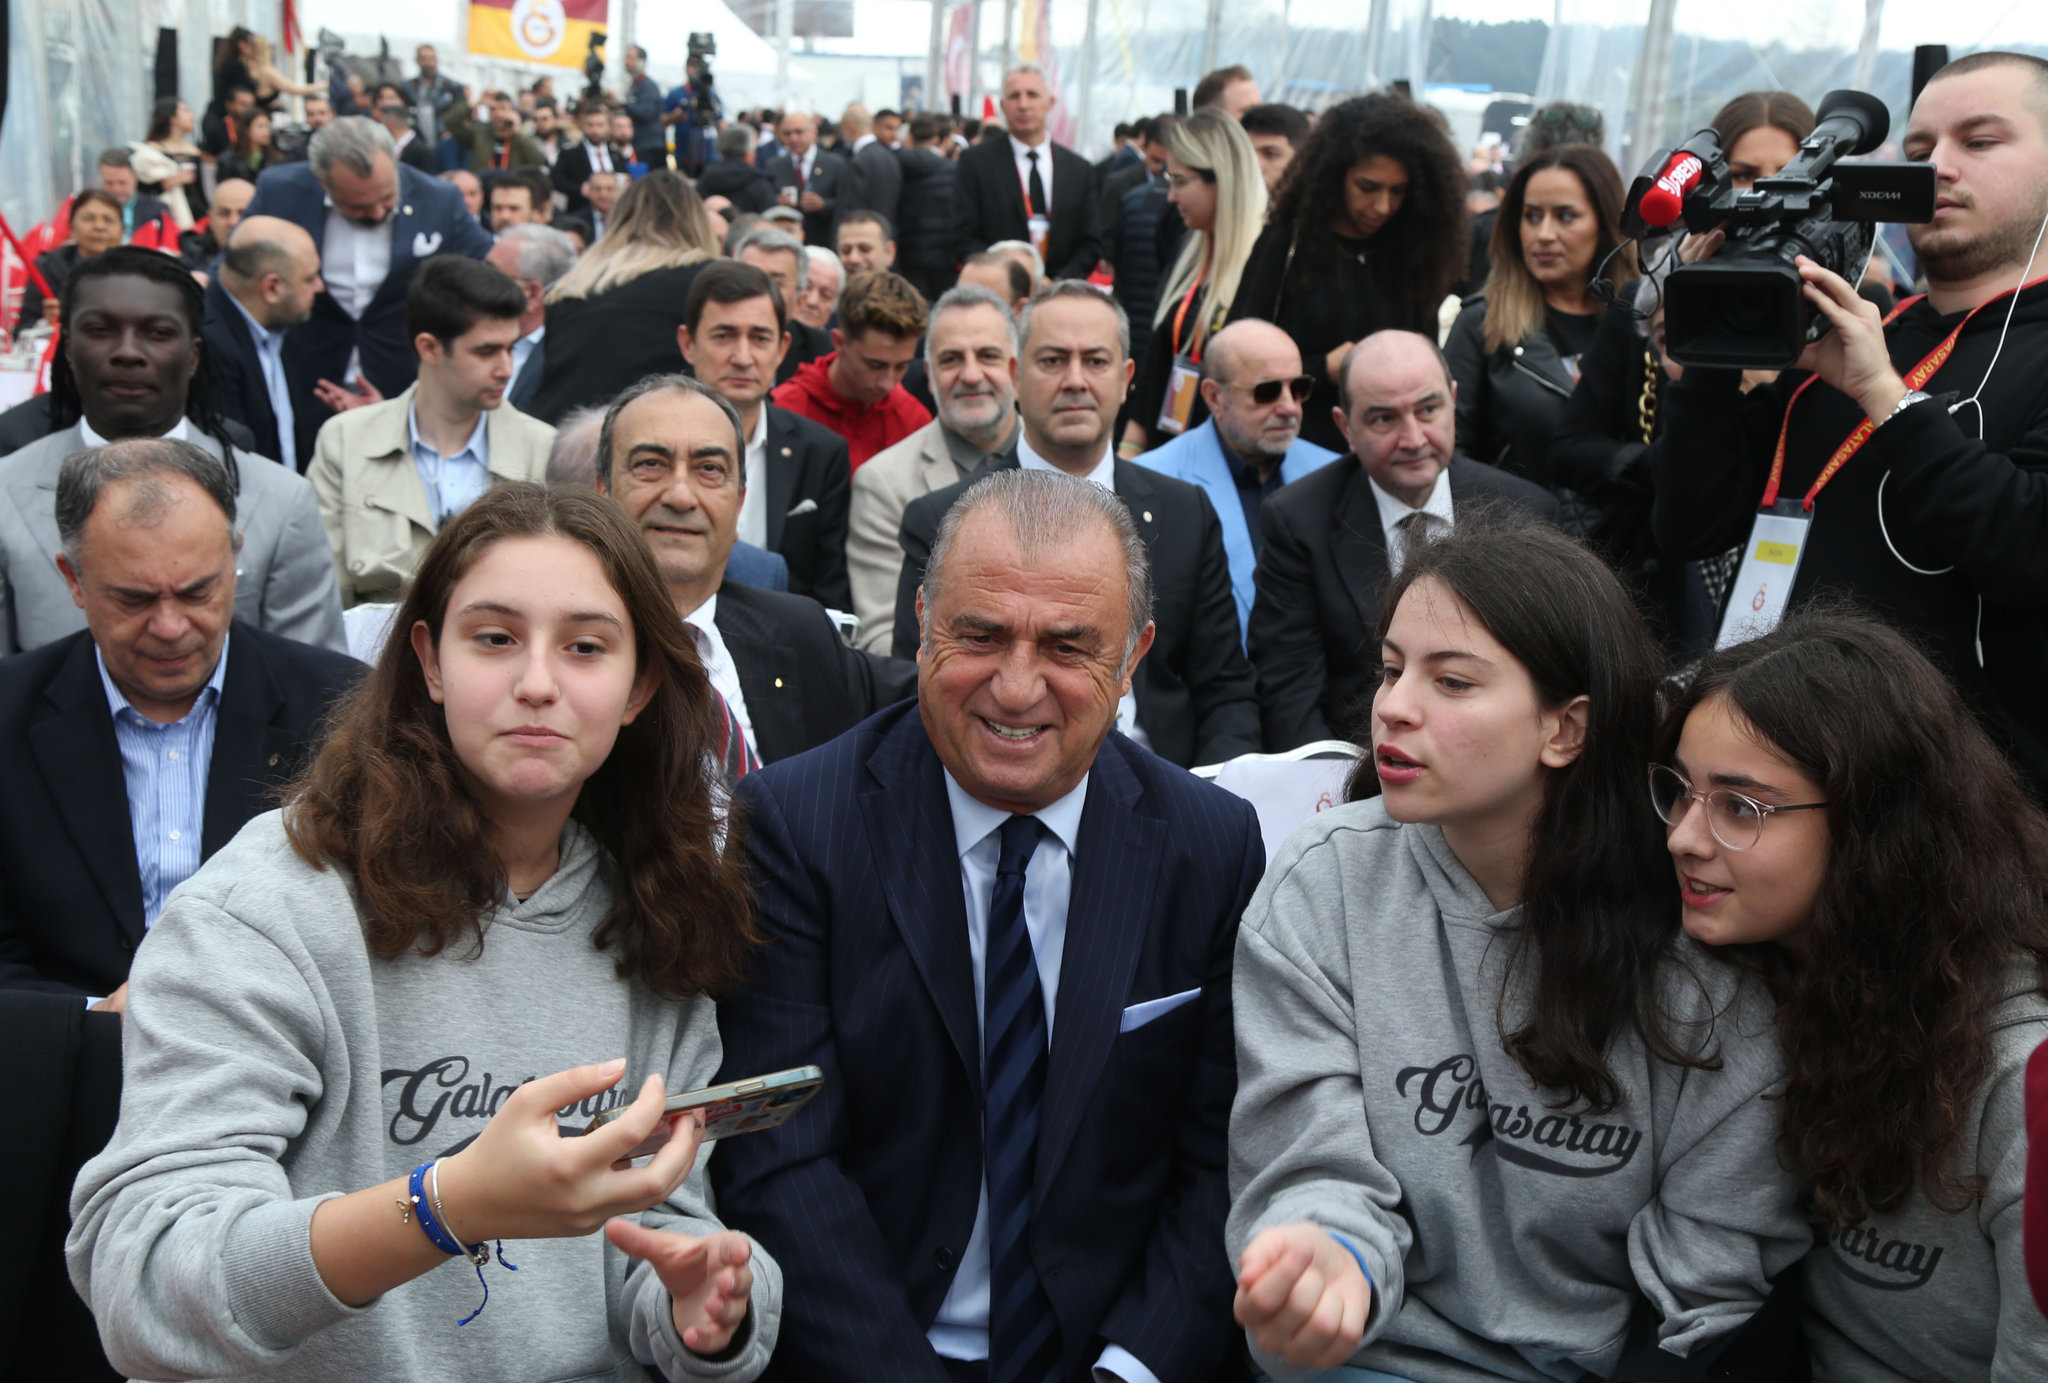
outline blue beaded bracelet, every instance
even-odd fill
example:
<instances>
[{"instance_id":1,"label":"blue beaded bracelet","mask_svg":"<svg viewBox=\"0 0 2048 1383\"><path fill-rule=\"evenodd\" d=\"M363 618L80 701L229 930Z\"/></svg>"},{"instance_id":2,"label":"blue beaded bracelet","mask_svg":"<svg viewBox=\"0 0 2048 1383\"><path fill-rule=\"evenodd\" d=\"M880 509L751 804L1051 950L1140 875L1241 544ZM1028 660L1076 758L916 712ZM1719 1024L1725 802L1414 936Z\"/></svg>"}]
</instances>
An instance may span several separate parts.
<instances>
[{"instance_id":1,"label":"blue beaded bracelet","mask_svg":"<svg viewBox=\"0 0 2048 1383\"><path fill-rule=\"evenodd\" d=\"M465 1326L478 1317L488 1304L489 1289L482 1270L491 1261L492 1249L484 1243L463 1246L448 1229L439 1205L437 1161L415 1167L408 1179L408 1200L424 1234L437 1249L450 1257L466 1256L475 1268L485 1296L476 1311L458 1321L458 1326ZM512 1272L519 1269L504 1258L502 1240L496 1243L496 1254L499 1264ZM430 1174L435 1178L432 1193L427 1190L427 1180Z\"/></svg>"}]
</instances>

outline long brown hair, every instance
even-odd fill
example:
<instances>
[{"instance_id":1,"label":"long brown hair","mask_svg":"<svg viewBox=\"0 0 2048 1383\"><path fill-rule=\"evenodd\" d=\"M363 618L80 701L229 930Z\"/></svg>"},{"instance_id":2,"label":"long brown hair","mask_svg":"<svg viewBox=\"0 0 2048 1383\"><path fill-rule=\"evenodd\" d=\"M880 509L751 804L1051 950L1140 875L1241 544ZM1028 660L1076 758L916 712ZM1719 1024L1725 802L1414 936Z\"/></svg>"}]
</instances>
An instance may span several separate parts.
<instances>
[{"instance_id":1,"label":"long brown hair","mask_svg":"<svg viewBox=\"0 0 2048 1383\"><path fill-rule=\"evenodd\" d=\"M595 556L628 610L638 667L656 670L656 690L647 708L620 732L611 754L583 786L571 815L602 845L616 898L592 940L617 956L617 972L670 997L729 991L757 939L738 851L737 803L721 826L713 796L722 795L714 753L721 725L708 679L643 540L613 501L593 494L515 482L492 488L444 527L430 545L397 611L391 636L371 674L341 706L321 752L286 793L285 827L296 851L315 867L339 866L352 873L366 938L377 954L436 954L459 942L483 945L483 921L506 896L507 876L449 738L444 710L431 699L408 632L422 621L437 645L454 588L491 545L506 538L556 536L582 544Z\"/></svg>"},{"instance_id":2,"label":"long brown hair","mask_svg":"<svg viewBox=\"0 0 2048 1383\"><path fill-rule=\"evenodd\" d=\"M1608 156L1595 145L1576 143L1550 147L1519 165L1497 212L1490 240L1490 270L1485 286L1484 349L1489 355L1529 340L1545 323L1543 290L1527 267L1519 235L1528 185L1537 172L1560 168L1575 175L1599 228L1592 269L1605 265L1604 276L1617 287L1633 281L1638 276L1634 246L1626 246L1608 262L1608 257L1622 242L1619 225L1625 197L1621 176Z\"/></svg>"},{"instance_id":3,"label":"long brown hair","mask_svg":"<svg viewBox=\"0 0 2048 1383\"><path fill-rule=\"evenodd\" d=\"M1760 90L1742 93L1729 100L1716 114L1710 124L1715 131L1724 154L1732 150L1744 135L1757 128L1770 127L1784 131L1800 144L1812 133L1816 123L1812 110L1803 99L1788 91Z\"/></svg>"},{"instance_id":4,"label":"long brown hair","mask_svg":"<svg viewBox=\"0 0 2048 1383\"><path fill-rule=\"evenodd\" d=\"M1547 524L1496 509L1469 514L1460 508L1456 530L1439 542L1410 546L1380 605L1378 628L1383 639L1404 595L1422 581L1435 582L1452 595L1527 669L1543 707L1555 709L1584 694L1590 702L1583 750L1571 764L1548 773L1541 809L1531 832L1520 922L1513 930L1507 982L1531 974L1528 1016L1510 1031L1500 1010L1502 1047L1533 1080L1596 1113L1613 1111L1627 1095L1607 1058L1613 1041L1633 1031L1653 1058L1671 1065L1711 1069L1719 1056L1687 1054L1659 1005L1669 994L1667 967L1681 931L1662 830L1644 803L1643 772L1657 724L1657 695L1664 661L1630 594L1604 562L1588 548ZM1347 784L1349 801L1379 795L1375 761L1367 755Z\"/></svg>"},{"instance_id":5,"label":"long brown hair","mask_svg":"<svg viewBox=\"0 0 2048 1383\"><path fill-rule=\"evenodd\" d=\"M1873 619L1839 608L1802 611L1765 637L1711 655L1660 733L1660 761L1668 764L1690 710L1717 696L1768 746L1813 779L1828 805L1828 859L1800 956L1774 946L1741 948L1725 958L1763 971L1779 997L1779 1028L1788 1064L1778 1146L1789 1162L1812 1175L1814 1208L1837 1228L1898 1207L1918 1188L1936 1205L1956 1213L1974 1204L1982 1185L1952 1157L1989 1073L1996 1010L2023 965L2040 988L2048 978L2048 821L1947 678L1906 637Z\"/></svg>"}]
</instances>

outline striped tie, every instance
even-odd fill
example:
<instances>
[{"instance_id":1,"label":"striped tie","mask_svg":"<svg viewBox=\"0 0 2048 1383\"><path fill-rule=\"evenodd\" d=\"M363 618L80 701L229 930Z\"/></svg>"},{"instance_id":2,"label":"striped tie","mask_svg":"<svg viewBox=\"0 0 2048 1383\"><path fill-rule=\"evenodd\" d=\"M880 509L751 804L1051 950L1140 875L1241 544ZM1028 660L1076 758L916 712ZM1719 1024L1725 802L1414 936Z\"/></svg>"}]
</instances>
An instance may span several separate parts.
<instances>
[{"instance_id":1,"label":"striped tie","mask_svg":"<svg viewBox=\"0 0 2048 1383\"><path fill-rule=\"evenodd\" d=\"M1058 1324L1030 1257L1029 1234L1040 1099L1045 1082L1048 1043L1043 994L1023 907L1026 867L1045 829L1035 817L1014 814L1001 826L999 863L990 906L984 977L984 1042L986 1069L985 1149L990 1241L990 1383L1043 1383L1057 1376L1061 1354Z\"/></svg>"},{"instance_id":2,"label":"striped tie","mask_svg":"<svg viewBox=\"0 0 2048 1383\"><path fill-rule=\"evenodd\" d=\"M714 687L711 692L716 700L722 723L719 751L719 759L729 783L735 784L746 774L760 768L760 762L747 741L743 730L730 704Z\"/></svg>"}]
</instances>

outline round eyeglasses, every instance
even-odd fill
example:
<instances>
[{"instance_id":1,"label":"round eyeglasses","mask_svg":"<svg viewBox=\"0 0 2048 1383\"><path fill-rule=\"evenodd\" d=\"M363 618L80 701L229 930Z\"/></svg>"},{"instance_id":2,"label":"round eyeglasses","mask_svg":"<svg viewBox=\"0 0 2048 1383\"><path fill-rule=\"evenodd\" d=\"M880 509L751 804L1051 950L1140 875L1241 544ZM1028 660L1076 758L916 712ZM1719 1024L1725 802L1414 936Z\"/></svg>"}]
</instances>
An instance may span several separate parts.
<instances>
[{"instance_id":1,"label":"round eyeglasses","mask_svg":"<svg viewBox=\"0 0 2048 1383\"><path fill-rule=\"evenodd\" d=\"M1751 849L1759 842L1765 820L1775 813L1828 807L1826 802L1785 805L1770 805L1725 787L1700 792L1679 771L1664 765L1650 766L1649 782L1653 807L1667 826L1676 827L1684 821L1695 801L1706 807L1708 827L1716 840L1725 847L1737 852Z\"/></svg>"}]
</instances>

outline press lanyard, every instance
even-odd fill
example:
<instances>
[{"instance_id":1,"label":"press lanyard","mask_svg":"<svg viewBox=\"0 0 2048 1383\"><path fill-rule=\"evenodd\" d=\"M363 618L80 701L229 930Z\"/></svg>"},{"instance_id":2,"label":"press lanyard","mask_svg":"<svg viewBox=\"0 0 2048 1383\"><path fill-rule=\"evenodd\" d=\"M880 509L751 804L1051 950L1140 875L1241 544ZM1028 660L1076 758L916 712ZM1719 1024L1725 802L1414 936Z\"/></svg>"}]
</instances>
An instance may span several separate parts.
<instances>
[{"instance_id":1,"label":"press lanyard","mask_svg":"<svg viewBox=\"0 0 2048 1383\"><path fill-rule=\"evenodd\" d=\"M2045 276L1979 304L1903 379L1908 391L1918 391L1945 365L1964 330L1978 313L2016 293L2048 280ZM1804 497L1802 509L1811 514L1816 498L1831 479L1865 444L1878 427L1878 421L1865 417L1832 455ZM1818 380L1819 375L1811 375L1798 386L1787 403L1761 508L1767 512L1775 506L1780 491L1792 409L1802 394ZM1886 328L1926 296L1922 293L1901 301L1882 321Z\"/></svg>"},{"instance_id":2,"label":"press lanyard","mask_svg":"<svg viewBox=\"0 0 2048 1383\"><path fill-rule=\"evenodd\" d=\"M1186 316L1195 298L1200 291L1205 277L1208 264L1206 259L1175 313L1173 328L1173 350L1176 357L1183 355L1182 343L1183 339L1182 333ZM1198 365L1201 359L1201 350L1199 345L1188 357Z\"/></svg>"}]
</instances>

